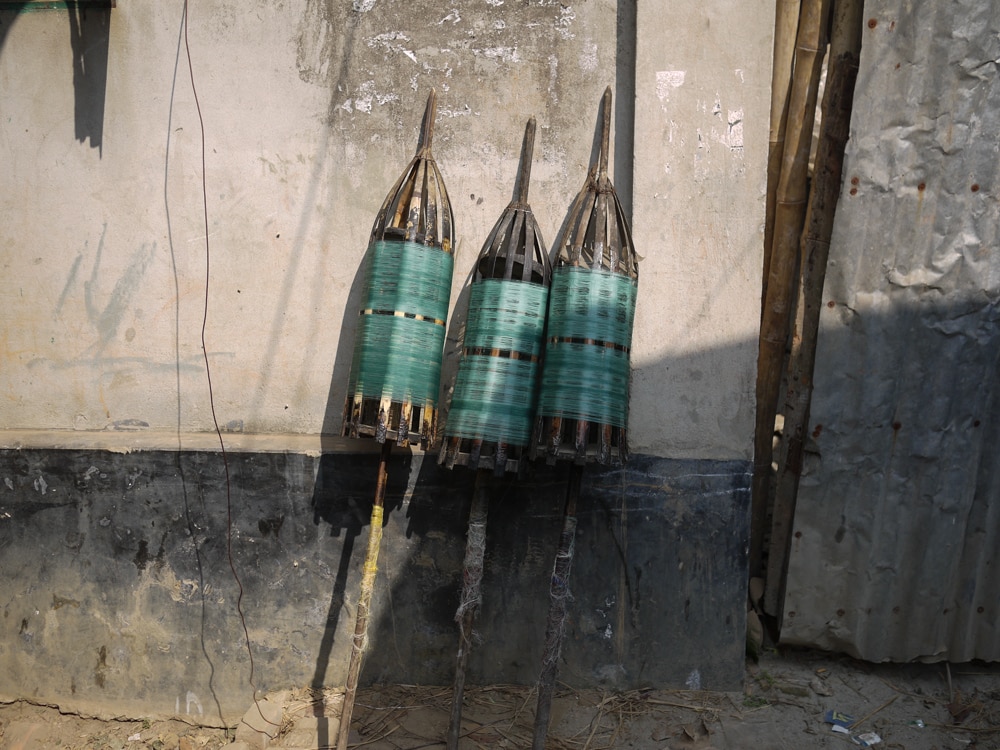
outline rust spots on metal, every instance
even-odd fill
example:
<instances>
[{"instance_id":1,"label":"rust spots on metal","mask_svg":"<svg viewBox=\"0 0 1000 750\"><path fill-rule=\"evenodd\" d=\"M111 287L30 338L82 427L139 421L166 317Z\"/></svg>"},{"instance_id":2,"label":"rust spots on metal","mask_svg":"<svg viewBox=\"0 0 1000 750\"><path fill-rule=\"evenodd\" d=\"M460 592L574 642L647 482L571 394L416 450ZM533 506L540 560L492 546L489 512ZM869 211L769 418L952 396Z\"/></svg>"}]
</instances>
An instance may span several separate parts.
<instances>
[{"instance_id":1,"label":"rust spots on metal","mask_svg":"<svg viewBox=\"0 0 1000 750\"><path fill-rule=\"evenodd\" d=\"M873 30L877 27L878 23L877 19L873 18L872 18L868 20L867 24L868 28Z\"/></svg>"}]
</instances>

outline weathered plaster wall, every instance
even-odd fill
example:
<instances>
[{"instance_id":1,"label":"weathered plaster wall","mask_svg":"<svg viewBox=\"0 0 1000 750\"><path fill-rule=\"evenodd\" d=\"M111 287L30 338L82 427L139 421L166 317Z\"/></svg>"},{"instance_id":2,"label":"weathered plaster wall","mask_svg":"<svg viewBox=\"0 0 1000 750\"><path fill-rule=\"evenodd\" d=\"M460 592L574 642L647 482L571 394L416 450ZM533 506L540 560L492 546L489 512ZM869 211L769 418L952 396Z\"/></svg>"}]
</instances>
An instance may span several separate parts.
<instances>
[{"instance_id":1,"label":"weathered plaster wall","mask_svg":"<svg viewBox=\"0 0 1000 750\"><path fill-rule=\"evenodd\" d=\"M350 362L361 260L374 214L412 152L429 88L440 97L434 151L454 203L459 238L453 296L456 310L476 252L511 195L523 129L530 114L539 121L530 201L551 244L591 160L601 92L615 86L614 180L629 207L642 262L634 346L631 444L636 458L626 471L587 472L578 537L578 573L563 675L575 684L736 686L742 675L747 489L751 445L772 3L682 2L457 0L453 3L313 0L193 2L185 32L182 0L123 4L104 16L0 11L0 143L9 189L0 193L0 447L0 607L0 697L26 696L97 712L194 713L209 721L230 721L248 704L245 651L224 544L229 515L212 405L231 455L234 550L248 592L247 621L263 688L342 682L374 468L368 445L336 439ZM399 451L372 627L376 651L362 678L450 682L450 654L469 477L436 469L417 451ZM473 656L470 680L534 680L564 481L558 469L536 468L528 484L493 505L483 628L491 647ZM204 121L209 248L203 210L200 121ZM214 391L210 401L201 338L207 286L208 314L204 333ZM189 41L198 99L187 75Z\"/></svg>"},{"instance_id":2,"label":"weathered plaster wall","mask_svg":"<svg viewBox=\"0 0 1000 750\"><path fill-rule=\"evenodd\" d=\"M185 51L189 41L205 135L209 251L207 350L212 369L216 415L223 426L250 433L316 434L336 427L347 378L354 325L350 302L372 220L385 193L414 150L421 112L430 87L440 91L435 150L455 207L459 241L453 293L457 299L481 242L511 195L524 123L533 114L540 124L530 198L550 244L587 172L602 89L611 84L617 92L616 143L627 146L613 162L626 203L634 203L635 239L643 260L634 353L633 448L656 455L724 459L750 456L752 400L770 29L768 2L733 10L726 3L642 4L472 1L451 3L213 2L192 6L187 34L181 34L182 2L174 1L89 12L82 40L72 41L67 12L3 13L0 77L6 97L0 139L9 186L0 197L3 299L0 419L6 429L164 431L175 438L213 428L200 338L206 286L200 127ZM82 52L104 44L106 61Z\"/></svg>"},{"instance_id":3,"label":"weathered plaster wall","mask_svg":"<svg viewBox=\"0 0 1000 750\"><path fill-rule=\"evenodd\" d=\"M637 246L647 257L642 264L633 363L632 433L640 449L656 455L723 459L751 457L759 312L767 137L774 3L758 0L745 3L639 3L637 24L634 209L633 227Z\"/></svg>"},{"instance_id":4,"label":"weathered plaster wall","mask_svg":"<svg viewBox=\"0 0 1000 750\"><path fill-rule=\"evenodd\" d=\"M296 2L212 2L192 6L188 34L205 130L211 262L207 340L218 420L251 433L320 433L330 396L344 398L355 318L345 314L375 213L391 184L412 155L426 97L432 86L440 93L434 150L453 198L459 235L455 280L456 298L487 231L511 197L524 124L533 113L540 123L531 199L550 242L586 172L601 92L615 80L615 4L605 1L570 7L556 3L356 4L312 0ZM11 308L5 317L2 418L6 428L100 430L127 427L185 433L212 429L200 340L206 274L199 127L180 27L182 3L125 4L111 13L102 148L74 139L73 59L65 13L4 14L8 29L0 55L0 73L7 99L2 136L10 185L2 198L5 296Z\"/></svg>"}]
</instances>

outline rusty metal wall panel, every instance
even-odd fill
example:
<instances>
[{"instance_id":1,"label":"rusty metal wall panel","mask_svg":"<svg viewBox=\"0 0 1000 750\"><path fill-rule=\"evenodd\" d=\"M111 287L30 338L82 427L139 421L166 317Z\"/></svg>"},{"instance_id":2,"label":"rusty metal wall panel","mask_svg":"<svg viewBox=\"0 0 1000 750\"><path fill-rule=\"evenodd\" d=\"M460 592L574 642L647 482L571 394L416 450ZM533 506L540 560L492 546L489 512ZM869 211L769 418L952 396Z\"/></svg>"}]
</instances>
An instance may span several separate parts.
<instances>
[{"instance_id":1,"label":"rusty metal wall panel","mask_svg":"<svg viewBox=\"0 0 1000 750\"><path fill-rule=\"evenodd\" d=\"M810 429L813 439L799 493L782 626L782 641L840 651L871 660L1000 660L1000 406L1000 162L997 145L1000 117L1000 7L989 0L930 3L885 0L866 3L862 60L825 293Z\"/></svg>"}]
</instances>

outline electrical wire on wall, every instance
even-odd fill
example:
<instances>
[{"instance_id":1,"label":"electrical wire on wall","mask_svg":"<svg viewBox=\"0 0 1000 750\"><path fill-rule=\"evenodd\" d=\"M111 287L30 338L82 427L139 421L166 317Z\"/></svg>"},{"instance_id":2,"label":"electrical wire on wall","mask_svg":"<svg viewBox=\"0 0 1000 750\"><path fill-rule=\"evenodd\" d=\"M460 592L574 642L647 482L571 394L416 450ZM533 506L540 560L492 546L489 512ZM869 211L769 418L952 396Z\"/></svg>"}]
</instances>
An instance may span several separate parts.
<instances>
[{"instance_id":1,"label":"electrical wire on wall","mask_svg":"<svg viewBox=\"0 0 1000 750\"><path fill-rule=\"evenodd\" d=\"M236 606L246 642L250 672L248 681L251 686L254 704L259 706L257 699L257 688L254 681L255 665L248 628L242 606L244 589L235 564L232 541L233 516L231 482L227 451L216 412L212 377L206 335L209 311L211 270L211 248L209 236L209 217L207 199L206 135L204 121L196 86L194 70L188 34L189 16L189 1L184 0L181 21L185 53L188 65L189 78L199 124L202 210L204 237L205 270L204 301L200 337L208 389L209 403L214 429L218 438L224 471L227 515L226 527L227 559L238 590ZM273 725L261 714L261 718Z\"/></svg>"}]
</instances>

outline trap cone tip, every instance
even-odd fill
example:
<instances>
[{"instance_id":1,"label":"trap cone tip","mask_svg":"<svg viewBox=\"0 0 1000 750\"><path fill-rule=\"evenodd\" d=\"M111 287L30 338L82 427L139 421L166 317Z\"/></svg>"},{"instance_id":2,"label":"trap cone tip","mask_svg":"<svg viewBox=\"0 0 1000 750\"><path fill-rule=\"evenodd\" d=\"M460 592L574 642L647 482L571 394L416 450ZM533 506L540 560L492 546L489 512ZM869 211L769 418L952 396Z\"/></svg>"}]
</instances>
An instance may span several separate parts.
<instances>
[{"instance_id":1,"label":"trap cone tip","mask_svg":"<svg viewBox=\"0 0 1000 750\"><path fill-rule=\"evenodd\" d=\"M431 88L427 98L420 136L418 143L418 154L425 153L429 157L433 135L433 129L436 111L436 88Z\"/></svg>"}]
</instances>

